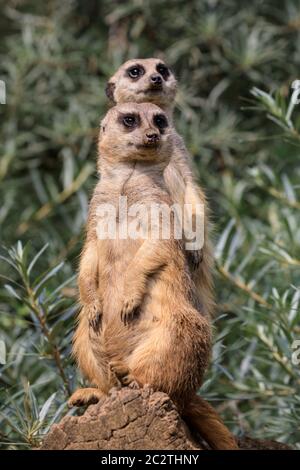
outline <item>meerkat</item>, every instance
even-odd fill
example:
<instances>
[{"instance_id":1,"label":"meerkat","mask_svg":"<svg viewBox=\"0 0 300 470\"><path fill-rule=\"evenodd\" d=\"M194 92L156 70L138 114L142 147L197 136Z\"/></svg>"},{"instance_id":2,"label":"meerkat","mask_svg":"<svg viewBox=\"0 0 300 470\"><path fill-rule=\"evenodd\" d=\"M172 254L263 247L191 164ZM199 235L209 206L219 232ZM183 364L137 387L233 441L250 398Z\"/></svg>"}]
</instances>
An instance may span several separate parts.
<instances>
[{"instance_id":1,"label":"meerkat","mask_svg":"<svg viewBox=\"0 0 300 470\"><path fill-rule=\"evenodd\" d=\"M164 169L168 164L173 152L173 131L166 114L154 104L124 103L112 108L101 123L99 141L99 171L102 177L96 186L90 205L86 239L80 262L79 281L81 309L78 326L75 333L73 350L79 367L94 387L76 390L69 400L69 406L79 406L96 402L114 386L119 384L142 386L149 384L153 389L167 393L176 404L181 414L213 448L226 449L238 448L233 437L211 406L196 394L209 361L211 346L211 330L210 319L202 310L197 299L197 294L185 254L184 241L175 238L171 229L169 238L152 237L152 228L161 229L161 218L148 218L153 206L161 205L170 208L173 202L164 179ZM127 198L129 220L125 223L146 228L146 232L133 237L120 235L125 220L119 209L120 196ZM114 208L115 236L103 237L102 228L112 225L112 219L103 219L101 208ZM129 211L136 206L144 208L141 219ZM172 228L175 220L171 212L170 223Z\"/></svg>"},{"instance_id":2,"label":"meerkat","mask_svg":"<svg viewBox=\"0 0 300 470\"><path fill-rule=\"evenodd\" d=\"M215 308L212 274L213 266L212 246L209 237L209 210L204 191L196 184L192 167L192 160L186 148L183 140L173 127L172 135L173 143L173 152L169 163L164 171L165 182L172 199L183 207L189 208L192 220L199 204L204 206L204 240L202 249L188 249L186 253L195 283L197 287L203 311L209 316L213 315ZM169 120L172 124L177 86L177 81L171 70L162 60L154 58L147 59L133 59L125 62L109 80L106 89L107 95L112 104L130 102L150 102L157 105L167 113Z\"/></svg>"}]
</instances>

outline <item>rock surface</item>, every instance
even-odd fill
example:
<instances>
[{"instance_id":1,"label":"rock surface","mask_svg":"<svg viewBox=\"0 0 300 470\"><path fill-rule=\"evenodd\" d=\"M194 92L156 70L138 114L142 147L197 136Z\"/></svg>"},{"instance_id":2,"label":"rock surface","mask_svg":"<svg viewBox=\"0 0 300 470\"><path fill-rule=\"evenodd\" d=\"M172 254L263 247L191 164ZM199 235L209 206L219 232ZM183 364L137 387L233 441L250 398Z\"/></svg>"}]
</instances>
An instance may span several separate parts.
<instances>
[{"instance_id":1,"label":"rock surface","mask_svg":"<svg viewBox=\"0 0 300 470\"><path fill-rule=\"evenodd\" d=\"M200 450L206 447L194 438L178 413L175 406L166 394L152 391L147 386L142 389L138 390L127 388L119 390L113 390L110 395L95 405L90 405L82 416L67 416L58 424L53 425L50 431L41 444L40 449L45 450L76 450L81 449L100 450L136 450L141 449L148 450L152 449L159 450ZM239 439L240 449L286 449L290 447L271 441L259 441L248 438Z\"/></svg>"}]
</instances>

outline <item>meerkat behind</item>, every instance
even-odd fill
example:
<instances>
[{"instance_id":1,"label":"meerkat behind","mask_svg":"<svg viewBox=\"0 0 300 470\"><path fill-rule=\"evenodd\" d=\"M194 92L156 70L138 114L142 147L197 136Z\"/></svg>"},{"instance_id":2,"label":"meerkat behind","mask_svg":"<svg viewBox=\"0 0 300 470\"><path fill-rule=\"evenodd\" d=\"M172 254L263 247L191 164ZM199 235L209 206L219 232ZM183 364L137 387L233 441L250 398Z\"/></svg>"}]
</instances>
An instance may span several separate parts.
<instances>
[{"instance_id":1,"label":"meerkat behind","mask_svg":"<svg viewBox=\"0 0 300 470\"><path fill-rule=\"evenodd\" d=\"M138 223L143 226L153 205L162 203L169 208L173 202L164 179L164 170L172 155L173 149L172 128L165 113L153 104L126 103L112 108L102 122L99 141L99 169L102 177L95 189L90 206L86 240L81 259L79 277L80 299L82 307L74 341L74 351L79 367L95 388L77 390L70 399L71 405L95 402L119 381L123 384L135 383L141 386L149 384L156 390L164 391L173 399L182 415L197 429L213 448L235 448L235 441L216 413L206 402L196 395L209 361L211 345L211 332L210 321L199 305L194 282L191 276L184 250L183 241L175 239L171 230L169 239L151 238L150 231L155 224L161 225L160 218L155 221L151 218L146 233L147 237L122 237L106 238L99 237L104 222L98 208L109 205L116 209L116 226L120 228L124 222L118 203L120 196L126 197L128 202L129 223L136 223L136 214L129 212L137 204L143 205L146 210ZM171 216L171 226L174 220Z\"/></svg>"},{"instance_id":2,"label":"meerkat behind","mask_svg":"<svg viewBox=\"0 0 300 470\"><path fill-rule=\"evenodd\" d=\"M198 292L205 314L212 316L215 309L213 290L212 271L213 261L211 244L209 238L209 230L210 226L208 206L204 192L196 183L193 174L192 161L183 140L173 127L172 131L173 149L171 159L164 172L164 178L172 199L184 207L189 208L192 221L199 205L203 205L205 217L204 234L204 243L202 249L187 250L186 254ZM125 62L109 80L106 89L106 93L112 103L135 102L139 103L150 102L156 104L166 112L170 121L172 121L177 85L176 78L170 69L162 60L154 58L147 59L133 59Z\"/></svg>"}]
</instances>

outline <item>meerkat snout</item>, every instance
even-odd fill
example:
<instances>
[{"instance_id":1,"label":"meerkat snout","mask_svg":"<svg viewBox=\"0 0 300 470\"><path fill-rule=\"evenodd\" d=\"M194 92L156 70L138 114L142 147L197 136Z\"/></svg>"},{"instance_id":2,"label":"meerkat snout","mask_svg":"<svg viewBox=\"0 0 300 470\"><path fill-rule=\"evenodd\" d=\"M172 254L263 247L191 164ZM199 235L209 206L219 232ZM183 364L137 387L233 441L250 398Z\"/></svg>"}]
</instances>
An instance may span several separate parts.
<instances>
[{"instance_id":1,"label":"meerkat snout","mask_svg":"<svg viewBox=\"0 0 300 470\"><path fill-rule=\"evenodd\" d=\"M144 140L145 145L150 146L156 146L159 144L160 140L160 136L158 132L154 129L148 129L147 131L146 129Z\"/></svg>"},{"instance_id":2,"label":"meerkat snout","mask_svg":"<svg viewBox=\"0 0 300 470\"><path fill-rule=\"evenodd\" d=\"M154 87L162 89L162 77L160 75L156 74L152 74L150 77L150 82Z\"/></svg>"}]
</instances>

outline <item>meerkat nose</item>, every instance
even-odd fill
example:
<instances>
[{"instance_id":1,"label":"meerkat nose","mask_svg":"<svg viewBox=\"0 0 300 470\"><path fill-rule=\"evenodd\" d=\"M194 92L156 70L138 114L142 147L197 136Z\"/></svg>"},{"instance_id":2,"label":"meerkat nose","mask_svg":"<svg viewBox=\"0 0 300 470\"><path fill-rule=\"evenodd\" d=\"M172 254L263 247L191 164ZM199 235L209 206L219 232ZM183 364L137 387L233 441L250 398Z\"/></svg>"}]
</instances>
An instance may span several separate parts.
<instances>
[{"instance_id":1,"label":"meerkat nose","mask_svg":"<svg viewBox=\"0 0 300 470\"><path fill-rule=\"evenodd\" d=\"M162 83L162 79L160 75L156 74L152 74L150 77L151 82L156 85L161 85Z\"/></svg>"},{"instance_id":2,"label":"meerkat nose","mask_svg":"<svg viewBox=\"0 0 300 470\"><path fill-rule=\"evenodd\" d=\"M160 140L160 136L159 135L156 131L150 130L148 131L146 131L146 138L149 143L155 143L159 141Z\"/></svg>"}]
</instances>

